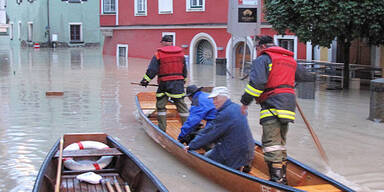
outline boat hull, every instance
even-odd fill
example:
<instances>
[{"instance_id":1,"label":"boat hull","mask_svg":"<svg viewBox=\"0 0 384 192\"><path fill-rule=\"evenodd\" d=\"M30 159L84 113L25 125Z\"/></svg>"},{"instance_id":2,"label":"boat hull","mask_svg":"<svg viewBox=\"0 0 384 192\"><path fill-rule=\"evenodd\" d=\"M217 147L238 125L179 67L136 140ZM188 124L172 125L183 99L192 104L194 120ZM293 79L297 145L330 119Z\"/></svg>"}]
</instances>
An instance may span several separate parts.
<instances>
[{"instance_id":1,"label":"boat hull","mask_svg":"<svg viewBox=\"0 0 384 192\"><path fill-rule=\"evenodd\" d=\"M153 117L149 118L149 114L143 112L151 108L149 102L151 93L139 93L136 98L136 102L138 110L138 115L145 131L151 138L170 153L175 156L187 165L193 168L215 182L231 191L242 191L246 192L253 191L268 191L272 192L285 191L304 191L318 191L319 187L323 191L354 191L340 183L312 169L293 159L289 158L288 177L288 181L293 184L292 186L284 185L269 181L268 180L268 170L263 158L263 154L259 143L255 142L255 156L252 165L253 165L254 175L241 172L218 163L202 155L195 151L185 151L184 146L175 139L176 135L170 136L167 129L167 134L158 128ZM155 98L152 104L155 106Z\"/></svg>"}]
</instances>

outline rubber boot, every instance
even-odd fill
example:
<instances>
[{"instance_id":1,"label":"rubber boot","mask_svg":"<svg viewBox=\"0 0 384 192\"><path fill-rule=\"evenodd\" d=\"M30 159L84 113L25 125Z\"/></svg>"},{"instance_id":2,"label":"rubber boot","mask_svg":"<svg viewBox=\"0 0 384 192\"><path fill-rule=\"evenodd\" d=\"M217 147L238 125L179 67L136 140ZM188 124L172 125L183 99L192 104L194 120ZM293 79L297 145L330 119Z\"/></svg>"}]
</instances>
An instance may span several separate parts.
<instances>
[{"instance_id":1,"label":"rubber boot","mask_svg":"<svg viewBox=\"0 0 384 192\"><path fill-rule=\"evenodd\" d=\"M282 170L283 172L282 179L283 177L283 183L286 185L288 185L287 176L286 175L287 171L287 167L288 161L287 160L283 160L282 164L283 164Z\"/></svg>"},{"instance_id":2,"label":"rubber boot","mask_svg":"<svg viewBox=\"0 0 384 192\"><path fill-rule=\"evenodd\" d=\"M166 115L158 115L157 117L158 121L158 125L161 130L165 132L166 132L166 125L167 127L166 122Z\"/></svg>"},{"instance_id":3,"label":"rubber boot","mask_svg":"<svg viewBox=\"0 0 384 192\"><path fill-rule=\"evenodd\" d=\"M271 181L282 184L286 185L286 178L285 180L283 176L285 175L285 174L283 170L283 164L281 163L277 163L267 162L269 170L270 176L270 181Z\"/></svg>"}]
</instances>

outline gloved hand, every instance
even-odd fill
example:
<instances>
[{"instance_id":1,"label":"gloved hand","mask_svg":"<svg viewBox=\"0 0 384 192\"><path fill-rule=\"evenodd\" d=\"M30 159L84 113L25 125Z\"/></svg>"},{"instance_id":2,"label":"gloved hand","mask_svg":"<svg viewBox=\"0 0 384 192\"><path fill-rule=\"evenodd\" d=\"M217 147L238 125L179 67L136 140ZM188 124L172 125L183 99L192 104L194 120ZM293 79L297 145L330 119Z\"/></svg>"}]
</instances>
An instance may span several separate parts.
<instances>
[{"instance_id":1,"label":"gloved hand","mask_svg":"<svg viewBox=\"0 0 384 192\"><path fill-rule=\"evenodd\" d=\"M183 144L187 142L183 139L185 138L178 138L178 141Z\"/></svg>"},{"instance_id":2,"label":"gloved hand","mask_svg":"<svg viewBox=\"0 0 384 192\"><path fill-rule=\"evenodd\" d=\"M149 83L146 79L142 79L140 83L141 86L147 87Z\"/></svg>"}]
</instances>

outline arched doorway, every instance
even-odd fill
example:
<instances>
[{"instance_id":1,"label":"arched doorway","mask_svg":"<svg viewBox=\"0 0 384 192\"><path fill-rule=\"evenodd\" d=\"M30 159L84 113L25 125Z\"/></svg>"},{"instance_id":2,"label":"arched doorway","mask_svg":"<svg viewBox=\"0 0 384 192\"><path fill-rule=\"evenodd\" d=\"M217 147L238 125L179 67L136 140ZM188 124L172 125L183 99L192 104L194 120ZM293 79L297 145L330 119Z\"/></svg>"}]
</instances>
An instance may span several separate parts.
<instances>
[{"instance_id":1,"label":"arched doorway","mask_svg":"<svg viewBox=\"0 0 384 192\"><path fill-rule=\"evenodd\" d=\"M237 73L240 73L243 65L244 47L244 42L240 42L236 45L235 52L235 68ZM251 52L247 44L246 48L245 57L244 63L245 61L244 69L246 70L243 72L247 73L248 65L249 67L249 62L251 62Z\"/></svg>"},{"instance_id":2,"label":"arched doorway","mask_svg":"<svg viewBox=\"0 0 384 192\"><path fill-rule=\"evenodd\" d=\"M196 50L196 60L195 58L196 64L198 64L213 65L214 61L214 52L213 47L210 42L204 39L202 39L197 43Z\"/></svg>"}]
</instances>

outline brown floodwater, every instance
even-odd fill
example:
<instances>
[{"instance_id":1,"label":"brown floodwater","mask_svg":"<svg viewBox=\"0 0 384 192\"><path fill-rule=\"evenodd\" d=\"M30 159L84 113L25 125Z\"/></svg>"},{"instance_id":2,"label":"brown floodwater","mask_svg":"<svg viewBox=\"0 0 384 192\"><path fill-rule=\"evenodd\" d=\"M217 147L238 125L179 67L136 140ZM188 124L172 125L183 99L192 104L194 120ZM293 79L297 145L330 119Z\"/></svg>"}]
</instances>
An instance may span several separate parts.
<instances>
[{"instance_id":1,"label":"brown floodwater","mask_svg":"<svg viewBox=\"0 0 384 192\"><path fill-rule=\"evenodd\" d=\"M122 59L101 55L101 48L35 49L23 49L1 46L0 56L0 191L31 191L38 171L47 153L60 136L66 133L77 132L104 132L114 137L136 155L165 185L171 191L195 192L200 191L225 191L225 190L177 160L146 135L141 125L136 119L135 95L142 91L156 91L154 87L143 88L130 83L140 81L146 70L149 60L136 58ZM288 135L288 153L294 158L358 191L384 191L384 124L367 120L369 109L369 90L362 88L362 90L336 91L327 90L319 82L316 92L316 99L302 99L298 100L312 126L317 134L330 160L330 167L324 164L304 123L298 115L296 123L290 127ZM232 100L238 103L247 82L234 78L215 75L215 67L207 65L193 65L190 82L198 85L213 86L226 86L230 88ZM261 129L258 123L258 112L260 108L253 104L249 109L249 121L255 140L261 140ZM57 97L47 97L44 93L48 91L63 91L65 95Z\"/></svg>"}]
</instances>

